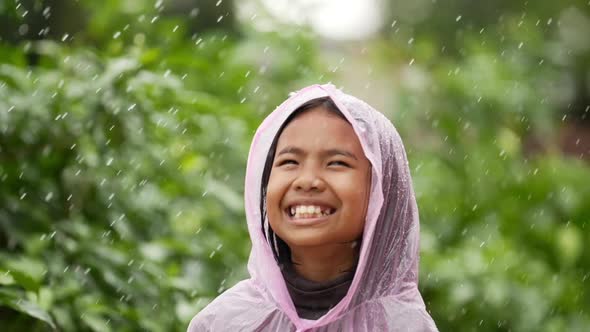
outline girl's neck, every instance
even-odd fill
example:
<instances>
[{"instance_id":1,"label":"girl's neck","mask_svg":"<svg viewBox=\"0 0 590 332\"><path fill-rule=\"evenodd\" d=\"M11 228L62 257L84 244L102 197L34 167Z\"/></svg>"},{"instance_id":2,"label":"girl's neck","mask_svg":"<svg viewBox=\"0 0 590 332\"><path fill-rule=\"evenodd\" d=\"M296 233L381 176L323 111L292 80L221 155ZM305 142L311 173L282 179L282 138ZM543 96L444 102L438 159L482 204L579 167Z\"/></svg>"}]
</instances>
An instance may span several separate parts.
<instances>
[{"instance_id":1,"label":"girl's neck","mask_svg":"<svg viewBox=\"0 0 590 332\"><path fill-rule=\"evenodd\" d=\"M354 245L350 243L318 247L291 247L291 259L293 263L293 267L297 274L310 281L321 282L329 281L334 279L346 272L355 268L358 260L358 246L355 241Z\"/></svg>"}]
</instances>

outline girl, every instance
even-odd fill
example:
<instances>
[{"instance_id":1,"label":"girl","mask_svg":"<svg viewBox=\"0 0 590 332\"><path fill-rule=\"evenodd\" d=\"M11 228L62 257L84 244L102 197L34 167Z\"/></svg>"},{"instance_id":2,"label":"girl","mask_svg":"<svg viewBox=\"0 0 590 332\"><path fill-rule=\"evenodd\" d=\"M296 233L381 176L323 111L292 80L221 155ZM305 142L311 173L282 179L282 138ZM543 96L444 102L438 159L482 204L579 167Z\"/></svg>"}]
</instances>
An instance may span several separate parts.
<instances>
[{"instance_id":1,"label":"girl","mask_svg":"<svg viewBox=\"0 0 590 332\"><path fill-rule=\"evenodd\" d=\"M419 225L418 214L405 152L398 134L388 119L361 100L343 93L331 85L313 85L294 94L265 119L254 136L248 160L245 185L245 205L252 248L248 265L250 277L225 292L194 317L188 328L188 332L205 331L436 331L436 326L426 311L417 286Z\"/></svg>"}]
</instances>

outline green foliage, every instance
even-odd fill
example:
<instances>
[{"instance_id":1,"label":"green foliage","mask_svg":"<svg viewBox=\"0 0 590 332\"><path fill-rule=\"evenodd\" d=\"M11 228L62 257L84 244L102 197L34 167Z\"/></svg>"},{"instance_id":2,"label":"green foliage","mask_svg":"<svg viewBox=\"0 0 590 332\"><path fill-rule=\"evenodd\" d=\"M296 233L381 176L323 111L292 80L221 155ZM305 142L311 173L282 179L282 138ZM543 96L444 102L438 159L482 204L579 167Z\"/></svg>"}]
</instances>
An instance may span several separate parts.
<instances>
[{"instance_id":1,"label":"green foliage","mask_svg":"<svg viewBox=\"0 0 590 332\"><path fill-rule=\"evenodd\" d=\"M250 138L262 115L279 103L290 85L277 83L277 77L291 84L299 77L299 69L312 65L302 56L283 61L269 60L261 66L247 49L253 45L265 45L271 51L297 53L297 45L303 52L311 50L305 38L298 44L287 44L279 36L258 34L242 40L219 34L208 34L189 44L169 40L165 48L149 38L142 45L129 45L119 51L106 47L107 56L82 48L69 48L50 41L28 42L18 48L1 46L0 53L12 55L0 67L0 257L0 316L11 330L46 330L49 326L66 331L165 331L185 329L190 318L219 293L246 275L245 266L250 244L246 230L242 199L243 175ZM37 54L39 66L26 67L25 52ZM168 26L163 19L160 28Z\"/></svg>"},{"instance_id":2,"label":"green foliage","mask_svg":"<svg viewBox=\"0 0 590 332\"><path fill-rule=\"evenodd\" d=\"M261 34L244 25L238 32L229 25L198 26L192 10L179 14L174 1L91 1L69 2L81 11L75 21L54 20L71 26L56 26L48 40L37 41L33 17L43 16L45 5L64 1L28 1L17 5L0 1L0 17L16 31L9 31L11 44L0 44L0 308L2 327L9 331L89 331L184 330L190 318L218 294L246 275L245 266L250 245L245 226L242 198L243 177L250 138L262 117L283 100L287 92L309 83L325 80L318 69L319 56L312 40L285 27L282 32ZM584 331L590 324L589 306L590 254L583 245L590 240L587 223L590 219L590 168L581 159L563 157L555 142L569 107L563 105L568 90L560 86L564 76L587 73L588 53L567 31L572 21L558 19L564 4L503 2L473 6L466 0L443 5L417 1L438 14L402 15L401 2L391 1L396 25L367 48L384 55L380 65L375 57L370 65L403 67L400 87L390 92L399 102L390 113L408 148L421 215L422 233L421 290L440 331ZM68 11L54 5L52 20ZM541 140L545 150L530 149L531 143ZM24 23L30 32L15 37ZM580 10L587 5L581 1L570 2ZM569 17L580 19L570 8Z\"/></svg>"},{"instance_id":3,"label":"green foliage","mask_svg":"<svg viewBox=\"0 0 590 332\"><path fill-rule=\"evenodd\" d=\"M399 111L393 115L409 150L422 223L421 288L428 307L441 331L585 331L590 324L588 283L590 262L590 253L583 247L590 239L587 229L590 218L590 169L587 162L575 157L566 157L559 151L557 135L567 118L559 107L565 98L556 87L563 69L542 41L545 27L535 24L537 17L523 18L505 13L501 24L485 27L502 35L502 42L492 33L482 35L479 31L463 32L462 56L420 51L436 49L437 39L427 35L415 48L406 48L407 56L416 58L415 63L407 68L409 81L418 76L422 84L402 84ZM545 145L542 150L530 148L536 140Z\"/></svg>"}]
</instances>

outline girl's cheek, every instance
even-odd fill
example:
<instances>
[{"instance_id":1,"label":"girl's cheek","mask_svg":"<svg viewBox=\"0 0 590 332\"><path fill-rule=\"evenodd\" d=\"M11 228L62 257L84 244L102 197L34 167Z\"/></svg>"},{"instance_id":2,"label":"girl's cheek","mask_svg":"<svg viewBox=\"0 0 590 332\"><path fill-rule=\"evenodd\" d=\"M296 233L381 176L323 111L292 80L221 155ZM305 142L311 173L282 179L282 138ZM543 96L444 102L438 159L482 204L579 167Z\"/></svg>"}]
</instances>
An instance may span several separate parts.
<instances>
[{"instance_id":1,"label":"girl's cheek","mask_svg":"<svg viewBox=\"0 0 590 332\"><path fill-rule=\"evenodd\" d=\"M272 175L270 180L269 178L269 184L267 188L267 199L272 200L280 200L281 198L287 190L289 186L285 179L282 177L278 177L272 178Z\"/></svg>"}]
</instances>

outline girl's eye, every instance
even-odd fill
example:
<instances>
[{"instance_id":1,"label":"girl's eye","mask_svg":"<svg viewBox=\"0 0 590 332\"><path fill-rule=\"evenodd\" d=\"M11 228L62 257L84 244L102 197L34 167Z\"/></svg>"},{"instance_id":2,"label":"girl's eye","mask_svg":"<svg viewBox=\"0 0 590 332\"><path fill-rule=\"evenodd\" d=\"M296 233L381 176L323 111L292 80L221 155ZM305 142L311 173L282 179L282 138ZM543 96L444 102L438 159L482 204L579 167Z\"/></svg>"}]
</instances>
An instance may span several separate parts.
<instances>
[{"instance_id":1,"label":"girl's eye","mask_svg":"<svg viewBox=\"0 0 590 332\"><path fill-rule=\"evenodd\" d=\"M336 166L340 166L349 167L351 166L347 163L343 161L332 161L327 165L332 166L330 165Z\"/></svg>"},{"instance_id":2,"label":"girl's eye","mask_svg":"<svg viewBox=\"0 0 590 332\"><path fill-rule=\"evenodd\" d=\"M277 166L290 165L290 164L295 165L297 165L297 161L296 161L292 159L285 159L277 162Z\"/></svg>"}]
</instances>

